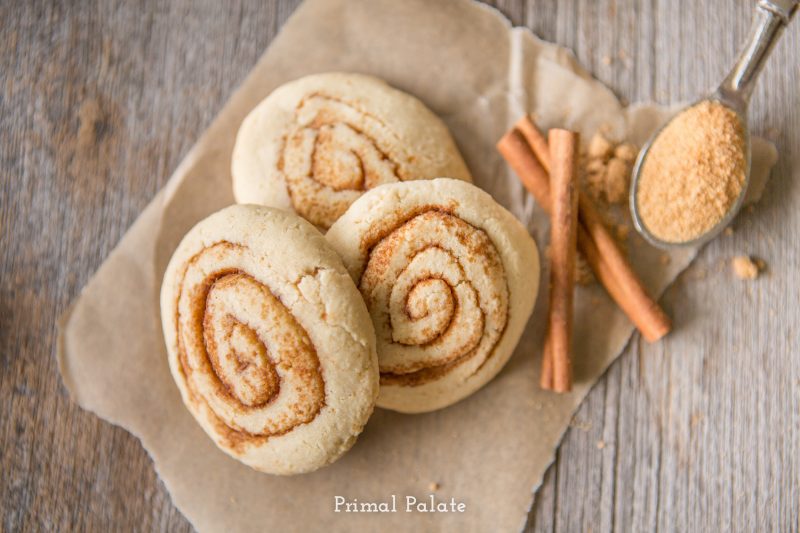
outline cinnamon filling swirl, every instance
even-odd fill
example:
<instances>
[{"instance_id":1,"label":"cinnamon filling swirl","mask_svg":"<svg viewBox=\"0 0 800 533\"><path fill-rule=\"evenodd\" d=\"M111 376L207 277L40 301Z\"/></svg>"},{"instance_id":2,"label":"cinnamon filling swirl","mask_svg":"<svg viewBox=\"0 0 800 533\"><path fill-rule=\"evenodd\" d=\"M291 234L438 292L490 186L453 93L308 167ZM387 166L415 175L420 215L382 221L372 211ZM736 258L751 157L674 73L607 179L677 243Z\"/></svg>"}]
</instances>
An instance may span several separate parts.
<instances>
[{"instance_id":1,"label":"cinnamon filling swirl","mask_svg":"<svg viewBox=\"0 0 800 533\"><path fill-rule=\"evenodd\" d=\"M295 126L286 138L279 164L295 211L314 224L326 229L365 191L379 185L403 180L402 156L390 147L397 142L392 131L378 118L341 100L320 94L313 94L301 101L295 111Z\"/></svg>"},{"instance_id":2,"label":"cinnamon filling swirl","mask_svg":"<svg viewBox=\"0 0 800 533\"><path fill-rule=\"evenodd\" d=\"M360 287L376 328L380 358L381 383L415 386L440 378L457 365L468 365L468 375L476 373L491 356L504 331L508 318L508 290L502 262L496 248L484 231L441 209L430 208L398 224L371 244L366 265L360 280Z\"/></svg>"},{"instance_id":3,"label":"cinnamon filling swirl","mask_svg":"<svg viewBox=\"0 0 800 533\"><path fill-rule=\"evenodd\" d=\"M204 405L213 415L216 428L232 447L240 447L246 443L261 442L271 436L284 434L314 419L325 404L324 383L316 351L307 333L284 304L255 276L247 272L251 262L247 246L221 242L204 249L193 257L185 267L176 304L178 349L178 359L192 402Z\"/></svg>"}]
</instances>

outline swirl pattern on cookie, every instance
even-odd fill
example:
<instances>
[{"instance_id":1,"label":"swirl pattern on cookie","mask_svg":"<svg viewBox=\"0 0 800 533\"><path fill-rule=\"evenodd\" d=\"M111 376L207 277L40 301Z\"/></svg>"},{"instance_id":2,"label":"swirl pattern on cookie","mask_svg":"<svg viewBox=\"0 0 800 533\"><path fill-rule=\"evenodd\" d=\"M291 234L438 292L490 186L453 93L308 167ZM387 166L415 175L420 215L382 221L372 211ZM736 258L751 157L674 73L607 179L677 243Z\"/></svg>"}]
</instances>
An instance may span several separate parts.
<instances>
[{"instance_id":1,"label":"swirl pattern on cookie","mask_svg":"<svg viewBox=\"0 0 800 533\"><path fill-rule=\"evenodd\" d=\"M384 185L363 194L330 229L325 236L342 258L365 300L376 332L381 387L378 406L403 412L423 412L445 407L470 395L491 380L508 361L531 313L538 292L539 268L537 248L526 229L490 196L473 185L458 180L441 178Z\"/></svg>"},{"instance_id":2,"label":"swirl pattern on cookie","mask_svg":"<svg viewBox=\"0 0 800 533\"><path fill-rule=\"evenodd\" d=\"M238 202L259 204L291 209L320 228L327 229L364 192L380 185L409 180L428 179L446 175L469 181L471 177L447 129L441 121L417 99L393 88L377 78L358 74L329 73L308 76L279 87L256 107L244 121L238 133L232 163L234 193Z\"/></svg>"},{"instance_id":3,"label":"swirl pattern on cookie","mask_svg":"<svg viewBox=\"0 0 800 533\"><path fill-rule=\"evenodd\" d=\"M325 404L325 389L316 351L305 331L279 299L275 297L267 286L247 271L250 250L245 246L224 241L203 249L188 262L180 282L176 322L178 326L178 360L193 402L203 402L216 418L217 426L233 448L240 448L248 442L263 442L266 437L283 434L297 426L312 421Z\"/></svg>"},{"instance_id":4,"label":"swirl pattern on cookie","mask_svg":"<svg viewBox=\"0 0 800 533\"><path fill-rule=\"evenodd\" d=\"M186 407L217 446L231 456L260 471L277 474L307 473L336 460L351 447L373 410L378 392L379 377L373 327L363 299L337 254L311 224L292 213L267 207L234 205L212 215L195 225L178 245L165 272L161 292L161 316L171 372Z\"/></svg>"},{"instance_id":5,"label":"swirl pattern on cookie","mask_svg":"<svg viewBox=\"0 0 800 533\"><path fill-rule=\"evenodd\" d=\"M359 286L372 316L380 349L381 383L414 386L436 378L456 365L464 365L474 374L490 356L506 325L508 308L508 293L503 266L498 253L486 233L439 207L427 210L400 224L378 241L368 245L370 251Z\"/></svg>"},{"instance_id":6,"label":"swirl pattern on cookie","mask_svg":"<svg viewBox=\"0 0 800 533\"><path fill-rule=\"evenodd\" d=\"M392 147L398 145L398 140L389 127L374 116L344 101L319 93L302 100L295 111L295 126L287 137L279 167L283 173L294 210L315 225L328 228L364 191L379 185L404 180L404 155Z\"/></svg>"}]
</instances>

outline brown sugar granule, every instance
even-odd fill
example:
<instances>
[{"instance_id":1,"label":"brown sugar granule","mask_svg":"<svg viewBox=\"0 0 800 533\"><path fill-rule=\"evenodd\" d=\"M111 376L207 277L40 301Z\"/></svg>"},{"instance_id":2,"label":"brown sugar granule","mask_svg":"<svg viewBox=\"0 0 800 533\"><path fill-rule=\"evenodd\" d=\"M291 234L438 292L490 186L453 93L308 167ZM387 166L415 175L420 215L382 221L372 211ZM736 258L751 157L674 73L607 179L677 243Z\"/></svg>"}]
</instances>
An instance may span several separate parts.
<instances>
[{"instance_id":1,"label":"brown sugar granule","mask_svg":"<svg viewBox=\"0 0 800 533\"><path fill-rule=\"evenodd\" d=\"M601 132L596 132L588 144L585 159L582 164L584 191L594 200L599 203L616 204L622 203L627 199L632 166L638 152L635 146L629 143L616 144L605 137Z\"/></svg>"},{"instance_id":2,"label":"brown sugar granule","mask_svg":"<svg viewBox=\"0 0 800 533\"><path fill-rule=\"evenodd\" d=\"M605 170L604 168L597 172L586 172L583 177L583 191L589 195L595 202L600 203L604 198L605 188L604 184L605 178Z\"/></svg>"},{"instance_id":3,"label":"brown sugar granule","mask_svg":"<svg viewBox=\"0 0 800 533\"><path fill-rule=\"evenodd\" d=\"M632 163L636 158L638 154L638 149L633 145L629 143L622 143L617 146L614 150L614 157L620 159L629 163Z\"/></svg>"},{"instance_id":4,"label":"brown sugar granule","mask_svg":"<svg viewBox=\"0 0 800 533\"><path fill-rule=\"evenodd\" d=\"M605 182L605 194L608 202L614 204L623 202L627 196L629 185L630 170L628 164L621 159L615 157L610 159L606 167Z\"/></svg>"},{"instance_id":5,"label":"brown sugar granule","mask_svg":"<svg viewBox=\"0 0 800 533\"><path fill-rule=\"evenodd\" d=\"M604 159L600 158L590 158L585 162L584 167L585 172L589 174L602 174L605 170L606 164Z\"/></svg>"},{"instance_id":6,"label":"brown sugar granule","mask_svg":"<svg viewBox=\"0 0 800 533\"><path fill-rule=\"evenodd\" d=\"M588 146L588 154L590 158L605 158L609 156L614 149L614 145L600 133L598 131L591 139Z\"/></svg>"},{"instance_id":7,"label":"brown sugar granule","mask_svg":"<svg viewBox=\"0 0 800 533\"><path fill-rule=\"evenodd\" d=\"M642 222L655 237L667 242L686 242L699 237L711 229L723 219L741 194L746 178L746 147L744 126L736 113L721 103L706 100L688 109L673 119L655 140L644 162L637 192L637 201Z\"/></svg>"},{"instance_id":8,"label":"brown sugar granule","mask_svg":"<svg viewBox=\"0 0 800 533\"><path fill-rule=\"evenodd\" d=\"M739 279L746 280L751 280L757 278L761 269L755 260L754 262L749 256L737 256L732 260L732 265L734 273Z\"/></svg>"},{"instance_id":9,"label":"brown sugar granule","mask_svg":"<svg viewBox=\"0 0 800 533\"><path fill-rule=\"evenodd\" d=\"M587 193L591 198L597 202L602 201L605 190L605 162L601 159L588 159L582 163L582 185L583 191Z\"/></svg>"}]
</instances>

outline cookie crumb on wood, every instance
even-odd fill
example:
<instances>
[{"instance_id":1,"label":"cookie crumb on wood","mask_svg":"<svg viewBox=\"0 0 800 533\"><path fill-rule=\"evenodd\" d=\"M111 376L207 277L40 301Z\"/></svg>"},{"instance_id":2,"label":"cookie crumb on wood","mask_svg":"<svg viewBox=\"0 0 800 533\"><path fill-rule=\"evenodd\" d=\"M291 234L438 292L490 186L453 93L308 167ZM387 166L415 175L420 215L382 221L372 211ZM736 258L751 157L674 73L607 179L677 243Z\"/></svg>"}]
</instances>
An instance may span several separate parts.
<instances>
[{"instance_id":1,"label":"cookie crumb on wood","mask_svg":"<svg viewBox=\"0 0 800 533\"><path fill-rule=\"evenodd\" d=\"M431 482L429 485L429 490L433 492L438 491L440 488L440 484L437 482Z\"/></svg>"}]
</instances>

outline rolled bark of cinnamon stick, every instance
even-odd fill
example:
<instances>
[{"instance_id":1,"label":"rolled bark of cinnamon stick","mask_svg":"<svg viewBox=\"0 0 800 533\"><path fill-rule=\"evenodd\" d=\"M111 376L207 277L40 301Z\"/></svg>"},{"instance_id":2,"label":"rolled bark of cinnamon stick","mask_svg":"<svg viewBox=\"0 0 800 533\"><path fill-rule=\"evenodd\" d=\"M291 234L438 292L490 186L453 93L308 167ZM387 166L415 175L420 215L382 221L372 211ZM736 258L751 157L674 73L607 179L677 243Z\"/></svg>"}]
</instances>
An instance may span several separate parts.
<instances>
[{"instance_id":1,"label":"rolled bark of cinnamon stick","mask_svg":"<svg viewBox=\"0 0 800 533\"><path fill-rule=\"evenodd\" d=\"M572 385L572 364L571 360L574 280L578 218L578 199L577 164L579 137L577 133L561 129L553 129L549 134L552 162L552 170L550 182L551 194L550 289L550 304L541 382L542 388L550 388L557 392L569 392Z\"/></svg>"},{"instance_id":2,"label":"rolled bark of cinnamon stick","mask_svg":"<svg viewBox=\"0 0 800 533\"><path fill-rule=\"evenodd\" d=\"M524 186L533 196L541 207L549 214L551 213L551 197L549 172L545 170L522 134L513 128L501 138L496 145L498 150L517 175Z\"/></svg>"},{"instance_id":3,"label":"rolled bark of cinnamon stick","mask_svg":"<svg viewBox=\"0 0 800 533\"><path fill-rule=\"evenodd\" d=\"M514 128L518 130L526 141L543 168L549 176L551 170L551 155L548 141L532 120L530 115L526 114L515 123Z\"/></svg>"},{"instance_id":4,"label":"rolled bark of cinnamon stick","mask_svg":"<svg viewBox=\"0 0 800 533\"><path fill-rule=\"evenodd\" d=\"M551 209L549 175L537 158L521 133L516 130L511 130L503 136L497 144L497 148L515 172L528 191L533 195L537 202L550 215ZM593 242L591 237L579 220L578 235L578 247L586 257L595 274L606 289L612 295L624 295L621 289L616 286L616 281L608 265L602 265L603 259ZM547 161L549 165L549 147Z\"/></svg>"},{"instance_id":5,"label":"rolled bark of cinnamon stick","mask_svg":"<svg viewBox=\"0 0 800 533\"><path fill-rule=\"evenodd\" d=\"M654 342L668 333L671 328L671 321L656 302L650 298L641 282L611 236L591 202L585 195L579 193L579 213L578 246L598 280L642 334L647 341ZM547 168L551 166L551 156L547 141L527 114L497 142L497 148L543 209L550 213L550 192Z\"/></svg>"}]
</instances>

